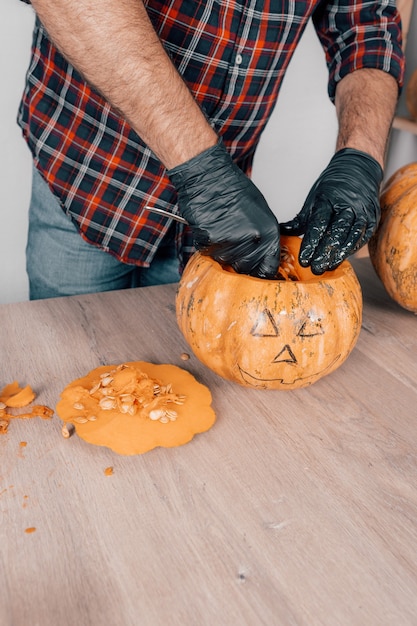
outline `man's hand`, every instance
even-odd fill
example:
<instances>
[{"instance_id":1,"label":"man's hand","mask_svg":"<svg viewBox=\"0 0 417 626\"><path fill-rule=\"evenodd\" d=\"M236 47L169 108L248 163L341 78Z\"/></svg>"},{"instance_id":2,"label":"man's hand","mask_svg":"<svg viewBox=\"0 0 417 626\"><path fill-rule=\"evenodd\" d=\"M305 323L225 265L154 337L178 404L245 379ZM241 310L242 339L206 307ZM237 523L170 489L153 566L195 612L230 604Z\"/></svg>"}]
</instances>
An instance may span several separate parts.
<instances>
[{"instance_id":1,"label":"man's hand","mask_svg":"<svg viewBox=\"0 0 417 626\"><path fill-rule=\"evenodd\" d=\"M277 220L260 191L232 160L221 143L167 172L178 193L178 201L180 212L192 228L196 248L223 264L230 265L238 272L264 278L274 278L278 269L280 256L279 243L279 226Z\"/></svg>"},{"instance_id":2,"label":"man's hand","mask_svg":"<svg viewBox=\"0 0 417 626\"><path fill-rule=\"evenodd\" d=\"M383 175L382 169L378 162L368 154L352 148L344 148L336 153L311 189L300 213L292 220L281 225L282 232L297 235L304 234L299 256L299 261L302 266L311 266L312 272L319 275L328 270L333 270L348 256L367 243L377 226L380 218L379 191Z\"/></svg>"}]
</instances>

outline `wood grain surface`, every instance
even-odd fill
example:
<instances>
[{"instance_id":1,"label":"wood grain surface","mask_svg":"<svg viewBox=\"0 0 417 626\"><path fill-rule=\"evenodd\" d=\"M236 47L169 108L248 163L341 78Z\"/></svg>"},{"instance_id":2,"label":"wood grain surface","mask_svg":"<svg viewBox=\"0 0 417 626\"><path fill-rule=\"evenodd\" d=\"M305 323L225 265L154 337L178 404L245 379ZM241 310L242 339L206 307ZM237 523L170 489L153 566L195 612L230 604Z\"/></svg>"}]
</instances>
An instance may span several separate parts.
<instances>
[{"instance_id":1,"label":"wood grain surface","mask_svg":"<svg viewBox=\"0 0 417 626\"><path fill-rule=\"evenodd\" d=\"M333 626L416 626L417 614L417 317L390 301L366 257L353 260L364 291L364 319L359 343L349 358L336 372L307 388L294 391L256 391L221 380L192 357L182 362L181 353L189 351L174 321L175 285L0 306L0 387L13 380L32 385L38 394L37 402L54 407L65 384L99 365L134 360L179 364L211 388L218 419L213 428L181 448L155 450L142 456L122 457L105 448L91 446L75 436L63 439L60 418L11 421L8 434L0 435L0 626L274 625ZM104 474L107 467L113 467L113 476Z\"/></svg>"}]
</instances>

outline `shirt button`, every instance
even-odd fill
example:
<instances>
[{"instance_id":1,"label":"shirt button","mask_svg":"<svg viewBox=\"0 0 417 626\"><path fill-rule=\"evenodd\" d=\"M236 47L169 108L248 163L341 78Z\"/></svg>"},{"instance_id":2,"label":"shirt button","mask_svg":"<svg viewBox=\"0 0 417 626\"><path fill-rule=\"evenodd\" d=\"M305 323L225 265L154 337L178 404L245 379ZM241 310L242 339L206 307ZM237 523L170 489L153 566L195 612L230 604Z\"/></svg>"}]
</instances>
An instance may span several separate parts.
<instances>
[{"instance_id":1,"label":"shirt button","mask_svg":"<svg viewBox=\"0 0 417 626\"><path fill-rule=\"evenodd\" d=\"M243 59L241 54L237 54L236 57L235 62L238 66L239 65L242 63Z\"/></svg>"}]
</instances>

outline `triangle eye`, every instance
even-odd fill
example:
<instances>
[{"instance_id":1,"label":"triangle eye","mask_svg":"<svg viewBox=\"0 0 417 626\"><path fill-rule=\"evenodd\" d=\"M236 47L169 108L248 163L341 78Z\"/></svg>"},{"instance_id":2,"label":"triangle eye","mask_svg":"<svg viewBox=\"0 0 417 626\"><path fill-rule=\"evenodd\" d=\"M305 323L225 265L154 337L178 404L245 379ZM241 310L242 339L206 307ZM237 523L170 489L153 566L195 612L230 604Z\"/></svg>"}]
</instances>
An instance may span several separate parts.
<instances>
[{"instance_id":1,"label":"triangle eye","mask_svg":"<svg viewBox=\"0 0 417 626\"><path fill-rule=\"evenodd\" d=\"M265 308L256 321L250 332L252 336L259 337L275 337L279 336L279 329L270 310Z\"/></svg>"},{"instance_id":2,"label":"triangle eye","mask_svg":"<svg viewBox=\"0 0 417 626\"><path fill-rule=\"evenodd\" d=\"M302 324L296 336L303 337L311 337L319 335L324 335L325 331L323 327L321 318L312 319L308 316Z\"/></svg>"}]
</instances>

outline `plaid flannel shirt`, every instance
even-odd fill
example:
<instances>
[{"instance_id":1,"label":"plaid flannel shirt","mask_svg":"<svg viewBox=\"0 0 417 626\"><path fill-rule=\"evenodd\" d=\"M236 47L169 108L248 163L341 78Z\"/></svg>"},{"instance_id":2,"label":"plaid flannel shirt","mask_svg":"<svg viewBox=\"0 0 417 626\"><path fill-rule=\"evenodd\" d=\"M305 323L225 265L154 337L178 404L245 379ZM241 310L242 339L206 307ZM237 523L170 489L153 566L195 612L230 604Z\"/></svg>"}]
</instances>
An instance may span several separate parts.
<instances>
[{"instance_id":1,"label":"plaid flannel shirt","mask_svg":"<svg viewBox=\"0 0 417 626\"><path fill-rule=\"evenodd\" d=\"M178 0L146 0L145 4L154 27L175 65L238 165L249 174L256 146L274 107L285 72L308 20L312 19L323 48L329 71L328 94L333 100L337 82L351 71L361 68L377 68L393 75L401 86L403 78L400 19L393 0L376 2L349 0L318 1L236 0L205 0L189 2ZM176 195L162 164L129 126L62 56L51 43L41 23L37 19L34 31L32 56L18 117L18 121L34 157L35 164L86 240L104 249L126 263L148 266L172 221L143 209L147 204L176 212ZM184 264L193 250L190 228L176 223L178 256Z\"/></svg>"}]
</instances>

